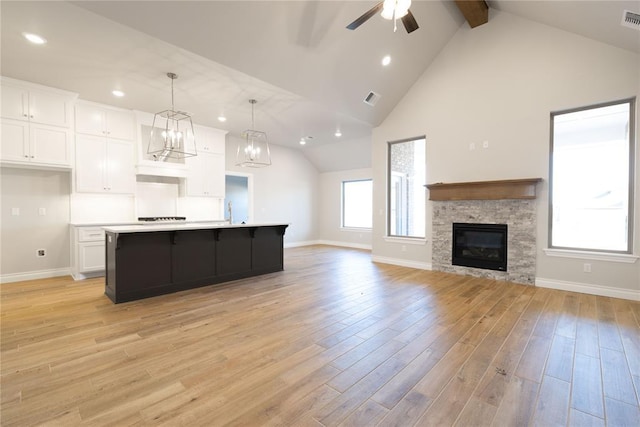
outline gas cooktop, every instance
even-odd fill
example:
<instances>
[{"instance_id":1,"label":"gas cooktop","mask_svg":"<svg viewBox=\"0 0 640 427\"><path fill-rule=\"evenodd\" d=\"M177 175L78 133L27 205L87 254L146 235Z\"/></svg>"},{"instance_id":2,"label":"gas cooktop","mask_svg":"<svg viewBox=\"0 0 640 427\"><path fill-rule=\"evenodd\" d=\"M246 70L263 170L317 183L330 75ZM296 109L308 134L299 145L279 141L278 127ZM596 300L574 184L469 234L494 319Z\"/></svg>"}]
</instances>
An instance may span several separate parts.
<instances>
[{"instance_id":1,"label":"gas cooktop","mask_svg":"<svg viewBox=\"0 0 640 427\"><path fill-rule=\"evenodd\" d=\"M186 221L186 217L169 216L167 217L138 217L138 221L145 223L156 222L181 222Z\"/></svg>"}]
</instances>

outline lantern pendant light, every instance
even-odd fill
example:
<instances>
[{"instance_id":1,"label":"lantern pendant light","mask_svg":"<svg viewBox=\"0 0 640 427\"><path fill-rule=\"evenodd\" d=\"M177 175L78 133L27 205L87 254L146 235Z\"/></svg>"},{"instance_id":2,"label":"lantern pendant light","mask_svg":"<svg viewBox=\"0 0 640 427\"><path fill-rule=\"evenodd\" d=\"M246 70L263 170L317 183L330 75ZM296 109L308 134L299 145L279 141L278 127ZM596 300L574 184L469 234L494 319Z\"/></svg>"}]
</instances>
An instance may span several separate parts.
<instances>
[{"instance_id":1,"label":"lantern pendant light","mask_svg":"<svg viewBox=\"0 0 640 427\"><path fill-rule=\"evenodd\" d=\"M255 130L254 113L254 105L258 102L254 99L250 99L249 102L251 105L251 128L242 133L242 141L239 143L236 156L236 166L249 167L263 167L271 165L271 158L267 135L262 131Z\"/></svg>"},{"instance_id":2,"label":"lantern pendant light","mask_svg":"<svg viewBox=\"0 0 640 427\"><path fill-rule=\"evenodd\" d=\"M154 160L159 161L165 161L170 158L181 159L198 155L197 154L194 131L191 117L188 113L181 111L177 111L174 106L174 96L173 81L179 77L174 73L167 73L167 77L171 78L171 108L157 113L154 116L153 122L149 139L147 153L152 155Z\"/></svg>"}]
</instances>

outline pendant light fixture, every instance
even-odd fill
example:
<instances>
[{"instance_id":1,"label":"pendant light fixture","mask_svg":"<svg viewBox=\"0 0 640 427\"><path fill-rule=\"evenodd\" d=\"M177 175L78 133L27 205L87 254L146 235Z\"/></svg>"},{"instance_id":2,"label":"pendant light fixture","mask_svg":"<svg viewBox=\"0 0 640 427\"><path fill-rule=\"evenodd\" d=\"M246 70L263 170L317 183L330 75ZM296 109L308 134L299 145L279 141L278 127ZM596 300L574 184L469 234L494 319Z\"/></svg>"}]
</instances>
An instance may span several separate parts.
<instances>
[{"instance_id":1,"label":"pendant light fixture","mask_svg":"<svg viewBox=\"0 0 640 427\"><path fill-rule=\"evenodd\" d=\"M147 153L152 155L154 160L159 161L165 161L169 158L180 159L197 155L193 125L191 117L188 113L180 111L176 111L174 105L174 96L173 81L179 77L174 73L167 73L167 77L171 78L171 108L157 113L154 116L149 141Z\"/></svg>"},{"instance_id":2,"label":"pendant light fixture","mask_svg":"<svg viewBox=\"0 0 640 427\"><path fill-rule=\"evenodd\" d=\"M258 102L254 99L250 99L249 102L251 105L251 128L242 133L243 140L238 146L236 158L236 166L249 167L263 167L271 165L271 159L268 141L266 133L262 131L255 130L254 115L254 105Z\"/></svg>"}]
</instances>

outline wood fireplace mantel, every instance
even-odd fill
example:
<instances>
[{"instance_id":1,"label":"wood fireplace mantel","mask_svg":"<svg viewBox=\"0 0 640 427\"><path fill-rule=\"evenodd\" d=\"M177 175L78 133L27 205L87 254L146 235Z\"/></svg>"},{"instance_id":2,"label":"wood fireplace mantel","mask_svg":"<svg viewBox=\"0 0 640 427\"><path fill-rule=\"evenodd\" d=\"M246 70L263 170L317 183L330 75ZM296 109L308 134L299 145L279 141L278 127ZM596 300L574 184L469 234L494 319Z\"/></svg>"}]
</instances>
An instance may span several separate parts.
<instances>
[{"instance_id":1,"label":"wood fireplace mantel","mask_svg":"<svg viewBox=\"0 0 640 427\"><path fill-rule=\"evenodd\" d=\"M429 200L440 201L463 200L488 200L511 199L536 199L536 184L542 180L542 178L530 178L523 179L452 183L437 183L426 185L429 190Z\"/></svg>"}]
</instances>

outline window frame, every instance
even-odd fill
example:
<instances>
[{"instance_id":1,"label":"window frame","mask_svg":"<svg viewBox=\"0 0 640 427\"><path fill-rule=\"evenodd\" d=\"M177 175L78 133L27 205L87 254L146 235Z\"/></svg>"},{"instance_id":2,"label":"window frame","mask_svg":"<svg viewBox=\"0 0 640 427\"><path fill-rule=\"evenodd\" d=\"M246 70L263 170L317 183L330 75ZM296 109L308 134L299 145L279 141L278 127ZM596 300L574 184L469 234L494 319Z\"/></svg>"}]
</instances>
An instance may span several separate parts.
<instances>
[{"instance_id":1,"label":"window frame","mask_svg":"<svg viewBox=\"0 0 640 427\"><path fill-rule=\"evenodd\" d=\"M426 206L425 209L425 216L424 220L425 234L424 236L411 236L407 235L391 234L391 196L392 178L393 174L391 162L391 148L393 145L415 141L424 140L425 146L425 156L423 160L425 167L425 175L422 180L426 183L426 136L423 135L397 140L387 142L387 156L386 191L386 227L385 240L389 241L398 240L414 241L422 243L426 240Z\"/></svg>"},{"instance_id":2,"label":"window frame","mask_svg":"<svg viewBox=\"0 0 640 427\"><path fill-rule=\"evenodd\" d=\"M550 138L549 161L549 186L548 209L548 249L555 250L577 252L611 254L620 254L625 255L634 253L634 222L636 214L635 210L634 197L635 192L634 179L636 174L635 149L636 134L635 119L636 97L632 97L619 100L594 104L586 106L551 112L550 115ZM553 245L553 179L554 139L554 118L559 115L600 108L623 104L629 104L629 151L628 156L629 160L628 193L627 232L627 250L613 250L590 248L583 248Z\"/></svg>"},{"instance_id":3,"label":"window frame","mask_svg":"<svg viewBox=\"0 0 640 427\"><path fill-rule=\"evenodd\" d=\"M363 182L367 181L371 183L372 194L373 192L373 178L363 178L361 179L350 179L341 181L341 229L352 230L372 230L373 226L373 206L371 207L372 213L372 227L360 227L348 225L345 225L345 184L350 183L359 182Z\"/></svg>"}]
</instances>

